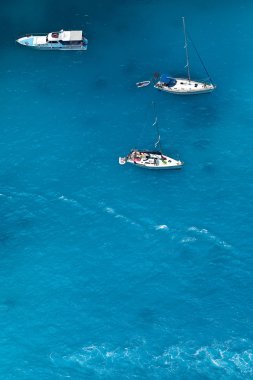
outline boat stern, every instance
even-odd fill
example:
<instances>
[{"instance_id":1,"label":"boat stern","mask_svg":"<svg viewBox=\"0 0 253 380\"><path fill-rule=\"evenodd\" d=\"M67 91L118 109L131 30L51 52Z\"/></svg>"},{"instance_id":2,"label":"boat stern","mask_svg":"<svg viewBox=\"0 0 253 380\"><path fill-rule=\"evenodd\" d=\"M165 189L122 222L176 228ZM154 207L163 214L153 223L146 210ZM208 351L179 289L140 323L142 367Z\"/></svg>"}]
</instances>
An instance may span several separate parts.
<instances>
[{"instance_id":1,"label":"boat stern","mask_svg":"<svg viewBox=\"0 0 253 380\"><path fill-rule=\"evenodd\" d=\"M87 50L88 46L88 39L84 37L82 43L83 50Z\"/></svg>"},{"instance_id":2,"label":"boat stern","mask_svg":"<svg viewBox=\"0 0 253 380\"><path fill-rule=\"evenodd\" d=\"M162 74L160 77L159 81L156 84L155 82L154 88L159 89L157 90L162 90L169 91L174 88L177 84L177 78L175 78L171 77L166 74Z\"/></svg>"}]
</instances>

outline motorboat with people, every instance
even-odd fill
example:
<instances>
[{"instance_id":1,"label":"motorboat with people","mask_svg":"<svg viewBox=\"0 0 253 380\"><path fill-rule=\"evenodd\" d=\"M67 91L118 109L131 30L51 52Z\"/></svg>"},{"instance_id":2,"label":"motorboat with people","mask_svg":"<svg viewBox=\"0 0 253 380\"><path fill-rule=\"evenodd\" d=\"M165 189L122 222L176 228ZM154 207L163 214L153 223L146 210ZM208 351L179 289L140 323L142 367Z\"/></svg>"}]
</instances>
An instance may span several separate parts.
<instances>
[{"instance_id":1,"label":"motorboat with people","mask_svg":"<svg viewBox=\"0 0 253 380\"><path fill-rule=\"evenodd\" d=\"M154 86L156 89L170 93L182 95L199 94L212 92L216 87L213 83L209 74L191 38L190 39L196 53L207 75L207 80L203 81L191 80L190 67L188 48L188 37L186 33L185 20L183 16L183 25L185 44L184 46L186 55L187 78L175 78L170 76L166 74L162 74L157 82Z\"/></svg>"},{"instance_id":2,"label":"motorboat with people","mask_svg":"<svg viewBox=\"0 0 253 380\"><path fill-rule=\"evenodd\" d=\"M23 37L17 39L17 42L22 45L39 49L44 50L87 50L88 42L87 38L84 37L82 30L77 30L67 31L61 30L58 32L51 32L47 34L30 34Z\"/></svg>"},{"instance_id":3,"label":"motorboat with people","mask_svg":"<svg viewBox=\"0 0 253 380\"><path fill-rule=\"evenodd\" d=\"M152 127L155 127L157 135L157 140L155 144L155 149L159 148L159 150L141 150L133 149L127 156L123 157L119 157L119 165L123 165L127 163L133 164L140 167L150 169L179 169L183 166L183 162L179 160L174 159L162 153L161 141L160 136L158 125L158 120L156 115L155 120ZM155 106L153 102L154 108L155 112Z\"/></svg>"},{"instance_id":4,"label":"motorboat with people","mask_svg":"<svg viewBox=\"0 0 253 380\"><path fill-rule=\"evenodd\" d=\"M183 162L172 158L163 154L161 151L157 151L141 150L134 149L125 157L119 157L119 164L123 165L127 163L133 164L137 166L149 169L179 169L183 166Z\"/></svg>"}]
</instances>

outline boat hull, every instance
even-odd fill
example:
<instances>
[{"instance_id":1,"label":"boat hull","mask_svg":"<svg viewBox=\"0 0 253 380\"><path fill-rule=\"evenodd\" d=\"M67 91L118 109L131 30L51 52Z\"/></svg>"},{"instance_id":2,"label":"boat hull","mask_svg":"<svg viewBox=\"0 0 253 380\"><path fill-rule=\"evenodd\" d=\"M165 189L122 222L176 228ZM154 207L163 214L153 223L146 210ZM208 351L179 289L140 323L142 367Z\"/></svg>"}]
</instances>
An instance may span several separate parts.
<instances>
[{"instance_id":1,"label":"boat hull","mask_svg":"<svg viewBox=\"0 0 253 380\"><path fill-rule=\"evenodd\" d=\"M182 168L183 164L179 165L179 164L175 166L152 166L144 165L128 161L128 163L134 164L134 165L145 169L154 170L178 170Z\"/></svg>"},{"instance_id":2,"label":"boat hull","mask_svg":"<svg viewBox=\"0 0 253 380\"><path fill-rule=\"evenodd\" d=\"M194 95L208 93L212 92L216 87L215 85L208 83L196 81L194 81L182 78L173 78L176 80L176 84L172 87L170 87L165 83L161 81L159 81L153 86L157 89L161 91L178 95Z\"/></svg>"},{"instance_id":3,"label":"boat hull","mask_svg":"<svg viewBox=\"0 0 253 380\"><path fill-rule=\"evenodd\" d=\"M148 86L151 82L152 81L144 81L140 82L137 82L136 84L137 88L140 88Z\"/></svg>"},{"instance_id":4,"label":"boat hull","mask_svg":"<svg viewBox=\"0 0 253 380\"><path fill-rule=\"evenodd\" d=\"M71 48L61 47L56 48L54 47L44 47L36 46L32 46L33 49L42 50L51 50L68 51L78 51L87 50L87 46L86 48L80 47L79 48L75 47Z\"/></svg>"},{"instance_id":5,"label":"boat hull","mask_svg":"<svg viewBox=\"0 0 253 380\"><path fill-rule=\"evenodd\" d=\"M73 51L78 51L87 50L88 40L85 38L77 44L78 43L73 43L69 45L66 45L60 42L54 43L46 42L46 36L40 36L30 35L28 36L19 38L17 41L20 44L24 46L30 47L34 49L43 50L52 50Z\"/></svg>"},{"instance_id":6,"label":"boat hull","mask_svg":"<svg viewBox=\"0 0 253 380\"><path fill-rule=\"evenodd\" d=\"M33 49L42 50L51 50L68 51L74 51L87 50L87 46L86 48L80 47L79 48L75 47L71 48L61 47L56 48L54 47L44 47L36 46L32 46Z\"/></svg>"},{"instance_id":7,"label":"boat hull","mask_svg":"<svg viewBox=\"0 0 253 380\"><path fill-rule=\"evenodd\" d=\"M136 151L132 151L128 156L119 158L119 165L123 165L127 163L143 168L153 170L172 170L181 169L183 165L183 162L164 155L158 152L150 152L146 151L142 152Z\"/></svg>"}]
</instances>

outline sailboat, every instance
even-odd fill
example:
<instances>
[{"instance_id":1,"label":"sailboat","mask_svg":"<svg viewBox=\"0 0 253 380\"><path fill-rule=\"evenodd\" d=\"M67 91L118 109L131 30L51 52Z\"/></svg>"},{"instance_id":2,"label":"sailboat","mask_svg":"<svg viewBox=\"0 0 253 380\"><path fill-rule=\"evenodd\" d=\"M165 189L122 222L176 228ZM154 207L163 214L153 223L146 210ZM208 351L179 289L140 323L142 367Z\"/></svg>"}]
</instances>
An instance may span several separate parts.
<instances>
[{"instance_id":1,"label":"sailboat","mask_svg":"<svg viewBox=\"0 0 253 380\"><path fill-rule=\"evenodd\" d=\"M157 136L157 140L155 144L155 150L141 150L133 149L127 156L123 157L119 157L119 165L123 165L127 163L133 164L140 167L150 169L179 169L183 166L183 162L179 160L176 160L162 153L161 140L159 131L158 122L157 116L155 116L155 120L152 126L156 128ZM156 150L158 146L159 150Z\"/></svg>"},{"instance_id":2,"label":"sailboat","mask_svg":"<svg viewBox=\"0 0 253 380\"><path fill-rule=\"evenodd\" d=\"M191 38L190 39L196 53L207 75L208 79L207 81L196 81L191 79L190 68L189 56L188 49L188 40L186 32L185 20L182 16L184 35L185 45L184 45L186 56L187 78L175 78L171 77L166 74L162 74L158 82L154 86L156 89L167 92L175 94L183 95L196 94L208 93L213 91L216 87L212 82L211 78L193 42Z\"/></svg>"}]
</instances>

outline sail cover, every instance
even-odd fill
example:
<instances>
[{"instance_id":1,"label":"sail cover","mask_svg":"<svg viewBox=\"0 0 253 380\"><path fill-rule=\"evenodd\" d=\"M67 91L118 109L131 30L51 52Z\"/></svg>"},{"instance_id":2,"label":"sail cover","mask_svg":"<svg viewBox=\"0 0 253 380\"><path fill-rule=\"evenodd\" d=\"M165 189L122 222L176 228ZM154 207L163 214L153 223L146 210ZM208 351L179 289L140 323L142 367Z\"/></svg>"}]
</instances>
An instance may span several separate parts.
<instances>
[{"instance_id":1,"label":"sail cover","mask_svg":"<svg viewBox=\"0 0 253 380\"><path fill-rule=\"evenodd\" d=\"M176 85L177 82L176 79L170 77L166 74L162 74L160 78L160 81L167 85L168 87L172 87Z\"/></svg>"}]
</instances>

